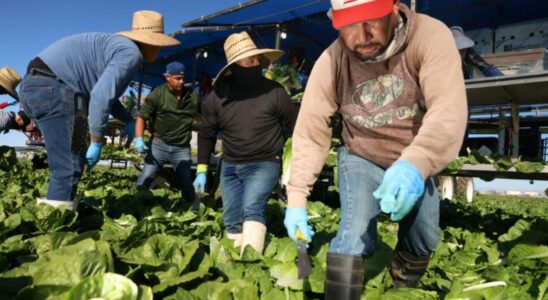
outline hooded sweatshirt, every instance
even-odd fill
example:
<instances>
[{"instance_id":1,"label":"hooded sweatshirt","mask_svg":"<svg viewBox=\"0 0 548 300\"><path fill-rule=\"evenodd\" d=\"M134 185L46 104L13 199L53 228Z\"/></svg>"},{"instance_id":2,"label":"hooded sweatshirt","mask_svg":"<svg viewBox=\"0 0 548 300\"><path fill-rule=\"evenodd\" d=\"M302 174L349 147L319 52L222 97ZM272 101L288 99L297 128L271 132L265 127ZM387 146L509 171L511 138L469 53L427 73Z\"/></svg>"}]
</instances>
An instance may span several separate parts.
<instances>
[{"instance_id":1,"label":"hooded sweatshirt","mask_svg":"<svg viewBox=\"0 0 548 300\"><path fill-rule=\"evenodd\" d=\"M287 189L290 207L306 207L306 198L322 169L331 143L330 117L339 112L343 118L343 139L349 151L387 169L395 160L405 160L416 166L424 179L439 172L456 157L461 146L467 121L467 103L460 57L451 33L443 23L428 16L412 12L405 4L400 4L400 22L394 32L394 37L384 53L371 60L363 61L355 57L340 38L321 54L313 69L307 85L294 132L290 178Z\"/></svg>"}]
</instances>

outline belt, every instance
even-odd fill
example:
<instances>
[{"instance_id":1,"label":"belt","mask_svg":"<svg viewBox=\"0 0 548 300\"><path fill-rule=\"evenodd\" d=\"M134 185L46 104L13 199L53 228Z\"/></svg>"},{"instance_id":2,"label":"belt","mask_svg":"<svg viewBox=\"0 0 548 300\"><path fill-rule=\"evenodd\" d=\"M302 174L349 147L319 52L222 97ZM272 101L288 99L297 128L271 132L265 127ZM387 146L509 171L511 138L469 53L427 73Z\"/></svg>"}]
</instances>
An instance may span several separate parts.
<instances>
[{"instance_id":1,"label":"belt","mask_svg":"<svg viewBox=\"0 0 548 300\"><path fill-rule=\"evenodd\" d=\"M40 76L52 78L57 80L62 81L62 80L57 77L54 73L49 70L43 69L33 68L28 72L32 75L40 75Z\"/></svg>"}]
</instances>

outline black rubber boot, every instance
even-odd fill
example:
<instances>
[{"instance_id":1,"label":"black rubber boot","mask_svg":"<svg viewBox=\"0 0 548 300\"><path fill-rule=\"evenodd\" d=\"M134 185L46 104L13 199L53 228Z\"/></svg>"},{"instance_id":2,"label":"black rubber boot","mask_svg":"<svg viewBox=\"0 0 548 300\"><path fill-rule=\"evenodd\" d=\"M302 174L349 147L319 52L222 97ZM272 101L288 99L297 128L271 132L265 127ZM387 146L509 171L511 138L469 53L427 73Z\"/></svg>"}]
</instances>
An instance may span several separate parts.
<instances>
[{"instance_id":1,"label":"black rubber boot","mask_svg":"<svg viewBox=\"0 0 548 300\"><path fill-rule=\"evenodd\" d=\"M430 256L415 256L406 251L400 250L395 250L394 255L392 259L390 273L393 280L393 288L410 287L416 287L420 279L427 269Z\"/></svg>"},{"instance_id":2,"label":"black rubber boot","mask_svg":"<svg viewBox=\"0 0 548 300\"><path fill-rule=\"evenodd\" d=\"M347 300L360 299L363 292L364 282L364 261L361 256L357 256L333 253L327 253L327 260L326 277L324 286L325 298L327 300Z\"/></svg>"}]
</instances>

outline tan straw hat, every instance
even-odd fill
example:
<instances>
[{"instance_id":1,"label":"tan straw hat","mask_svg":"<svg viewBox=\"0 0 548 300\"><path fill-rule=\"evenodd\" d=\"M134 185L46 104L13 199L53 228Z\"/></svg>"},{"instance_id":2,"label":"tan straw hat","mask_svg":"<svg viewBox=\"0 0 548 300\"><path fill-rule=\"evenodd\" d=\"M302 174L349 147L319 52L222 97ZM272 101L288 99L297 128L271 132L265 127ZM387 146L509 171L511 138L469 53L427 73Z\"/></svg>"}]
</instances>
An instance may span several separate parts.
<instances>
[{"instance_id":1,"label":"tan straw hat","mask_svg":"<svg viewBox=\"0 0 548 300\"><path fill-rule=\"evenodd\" d=\"M21 78L17 72L10 67L7 66L0 69L0 86L4 89L15 99L19 100L18 94L15 90L16 86L20 83L21 79Z\"/></svg>"},{"instance_id":2,"label":"tan straw hat","mask_svg":"<svg viewBox=\"0 0 548 300\"><path fill-rule=\"evenodd\" d=\"M231 34L226 40L224 44L224 50L227 61L227 65L223 67L214 80L213 85L215 85L218 80L224 76L230 74L227 68L235 62L244 58L256 55L263 55L267 59L269 64L279 59L283 55L284 51L280 50L264 48L266 49L258 49L253 41L247 32L243 31L244 32Z\"/></svg>"},{"instance_id":3,"label":"tan straw hat","mask_svg":"<svg viewBox=\"0 0 548 300\"><path fill-rule=\"evenodd\" d=\"M118 34L126 37L134 41L155 46L172 46L181 44L178 40L168 35L164 34L164 26L163 17L160 13L153 11L148 11L145 10L141 11L136 11L133 15L133 22L131 31L118 32Z\"/></svg>"}]
</instances>

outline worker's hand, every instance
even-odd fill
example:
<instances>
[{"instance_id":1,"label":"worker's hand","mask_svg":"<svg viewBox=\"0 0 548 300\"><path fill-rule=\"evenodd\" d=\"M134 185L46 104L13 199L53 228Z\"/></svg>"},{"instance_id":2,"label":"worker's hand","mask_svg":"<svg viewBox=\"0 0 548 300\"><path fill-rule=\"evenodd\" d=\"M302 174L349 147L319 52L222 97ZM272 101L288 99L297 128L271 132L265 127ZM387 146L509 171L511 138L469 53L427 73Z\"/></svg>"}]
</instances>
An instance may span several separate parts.
<instances>
[{"instance_id":1,"label":"worker's hand","mask_svg":"<svg viewBox=\"0 0 548 300\"><path fill-rule=\"evenodd\" d=\"M135 149L137 153L145 153L148 148L145 143L142 137L139 137L135 138Z\"/></svg>"},{"instance_id":2,"label":"worker's hand","mask_svg":"<svg viewBox=\"0 0 548 300\"><path fill-rule=\"evenodd\" d=\"M504 76L504 75L496 66L492 65L488 65L483 71L483 74L487 77Z\"/></svg>"},{"instance_id":3,"label":"worker's hand","mask_svg":"<svg viewBox=\"0 0 548 300\"><path fill-rule=\"evenodd\" d=\"M418 199L424 192L425 182L418 170L414 165L406 161L398 160L386 170L381 185L373 194L375 198L380 200L380 206L382 211L389 214L392 221L399 221L405 217L413 208Z\"/></svg>"},{"instance_id":4,"label":"worker's hand","mask_svg":"<svg viewBox=\"0 0 548 300\"><path fill-rule=\"evenodd\" d=\"M294 240L298 242L296 235L297 229L300 229L303 236L306 240L310 242L314 234L312 227L308 223L308 217L306 208L287 208L285 215L284 224L288 232L289 237Z\"/></svg>"},{"instance_id":5,"label":"worker's hand","mask_svg":"<svg viewBox=\"0 0 548 300\"><path fill-rule=\"evenodd\" d=\"M102 143L92 142L91 143L86 153L86 157L88 164L88 171L92 171L90 170L98 163L103 145Z\"/></svg>"},{"instance_id":6,"label":"worker's hand","mask_svg":"<svg viewBox=\"0 0 548 300\"><path fill-rule=\"evenodd\" d=\"M128 138L127 138L128 140L126 145L130 145L134 138L135 130L135 121L129 121L125 126L123 132L123 136L126 136L126 134Z\"/></svg>"},{"instance_id":7,"label":"worker's hand","mask_svg":"<svg viewBox=\"0 0 548 300\"><path fill-rule=\"evenodd\" d=\"M205 187L207 180L207 172L203 172L201 173L197 173L196 177L193 183L194 188L196 193L204 193L205 191Z\"/></svg>"}]
</instances>

